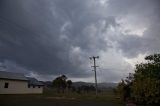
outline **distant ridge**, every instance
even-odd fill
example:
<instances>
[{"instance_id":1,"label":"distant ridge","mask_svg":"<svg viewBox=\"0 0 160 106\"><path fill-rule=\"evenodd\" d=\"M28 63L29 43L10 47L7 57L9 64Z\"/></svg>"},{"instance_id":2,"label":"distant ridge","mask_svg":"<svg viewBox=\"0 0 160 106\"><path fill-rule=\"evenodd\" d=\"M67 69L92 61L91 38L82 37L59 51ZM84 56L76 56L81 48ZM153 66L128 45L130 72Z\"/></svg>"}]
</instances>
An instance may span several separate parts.
<instances>
[{"instance_id":1,"label":"distant ridge","mask_svg":"<svg viewBox=\"0 0 160 106\"><path fill-rule=\"evenodd\" d=\"M104 89L107 88L115 88L116 87L118 83L106 82L102 83L98 83L98 88ZM77 82L73 82L72 86L77 87L84 86L82 85L87 86L92 86L90 85L94 86L95 84L94 83L86 82L79 81ZM42 83L48 87L52 87L52 82L50 81L41 81Z\"/></svg>"},{"instance_id":2,"label":"distant ridge","mask_svg":"<svg viewBox=\"0 0 160 106\"><path fill-rule=\"evenodd\" d=\"M98 83L98 87L101 88L115 88L117 85L117 83L107 82L109 83L105 82L103 83ZM80 82L82 81L78 82L73 82L73 86L78 87L82 86L83 85L89 85L87 86L93 85L94 87L94 83L84 82Z\"/></svg>"}]
</instances>

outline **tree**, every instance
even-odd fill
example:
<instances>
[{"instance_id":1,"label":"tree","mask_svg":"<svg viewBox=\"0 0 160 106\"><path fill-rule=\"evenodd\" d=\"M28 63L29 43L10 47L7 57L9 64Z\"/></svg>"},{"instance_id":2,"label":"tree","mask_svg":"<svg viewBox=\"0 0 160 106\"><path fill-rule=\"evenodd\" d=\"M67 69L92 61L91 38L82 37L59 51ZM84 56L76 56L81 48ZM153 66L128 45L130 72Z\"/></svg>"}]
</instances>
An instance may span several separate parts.
<instances>
[{"instance_id":1,"label":"tree","mask_svg":"<svg viewBox=\"0 0 160 106\"><path fill-rule=\"evenodd\" d=\"M135 73L134 74L130 74L127 78L120 83L119 84L117 88L117 92L121 95L126 98L125 96L126 92L128 95L126 96L134 98L136 102L142 104L146 104L150 105L155 106L159 104L160 104L160 54L154 54L145 57L146 63L141 63L136 65Z\"/></svg>"},{"instance_id":2,"label":"tree","mask_svg":"<svg viewBox=\"0 0 160 106\"><path fill-rule=\"evenodd\" d=\"M124 103L126 99L127 98L128 98L130 94L129 92L130 90L129 86L128 86L126 82L125 84L125 82L122 78L121 82L119 82L117 87L116 90L117 95L121 97L120 98ZM128 96L128 94L129 94L129 95Z\"/></svg>"},{"instance_id":3,"label":"tree","mask_svg":"<svg viewBox=\"0 0 160 106\"><path fill-rule=\"evenodd\" d=\"M72 81L71 80L67 80L67 85L68 89L70 89L72 85Z\"/></svg>"},{"instance_id":4,"label":"tree","mask_svg":"<svg viewBox=\"0 0 160 106\"><path fill-rule=\"evenodd\" d=\"M53 81L53 86L57 88L57 92L60 93L62 91L64 94L64 91L67 86L66 79L68 78L64 75L60 75L62 76L58 77L54 80Z\"/></svg>"},{"instance_id":5,"label":"tree","mask_svg":"<svg viewBox=\"0 0 160 106\"><path fill-rule=\"evenodd\" d=\"M134 77L133 83L131 87L132 89L132 94L135 98L137 102L141 103L145 103L153 105L155 105L159 103L160 103L160 54L153 54L155 55L150 55L145 57L145 60L148 62L146 63L137 64L136 67Z\"/></svg>"}]
</instances>

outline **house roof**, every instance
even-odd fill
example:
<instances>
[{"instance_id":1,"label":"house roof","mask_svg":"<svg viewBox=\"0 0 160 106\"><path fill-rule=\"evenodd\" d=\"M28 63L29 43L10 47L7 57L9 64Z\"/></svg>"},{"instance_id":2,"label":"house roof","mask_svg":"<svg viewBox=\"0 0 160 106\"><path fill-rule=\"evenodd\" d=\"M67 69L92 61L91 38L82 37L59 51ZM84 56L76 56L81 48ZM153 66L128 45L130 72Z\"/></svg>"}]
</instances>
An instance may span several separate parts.
<instances>
[{"instance_id":1,"label":"house roof","mask_svg":"<svg viewBox=\"0 0 160 106\"><path fill-rule=\"evenodd\" d=\"M31 85L36 85L43 86L45 84L43 84L36 79L31 77L26 77L28 80L28 84Z\"/></svg>"},{"instance_id":2,"label":"house roof","mask_svg":"<svg viewBox=\"0 0 160 106\"><path fill-rule=\"evenodd\" d=\"M6 79L17 80L28 81L28 80L23 74L19 73L8 72L4 71L0 71L0 79Z\"/></svg>"},{"instance_id":3,"label":"house roof","mask_svg":"<svg viewBox=\"0 0 160 106\"><path fill-rule=\"evenodd\" d=\"M28 84L31 85L36 85L43 86L44 84L40 82L36 79L31 77L25 77L23 74L19 73L8 72L4 71L0 71L0 79L4 79L15 80L28 81Z\"/></svg>"}]
</instances>

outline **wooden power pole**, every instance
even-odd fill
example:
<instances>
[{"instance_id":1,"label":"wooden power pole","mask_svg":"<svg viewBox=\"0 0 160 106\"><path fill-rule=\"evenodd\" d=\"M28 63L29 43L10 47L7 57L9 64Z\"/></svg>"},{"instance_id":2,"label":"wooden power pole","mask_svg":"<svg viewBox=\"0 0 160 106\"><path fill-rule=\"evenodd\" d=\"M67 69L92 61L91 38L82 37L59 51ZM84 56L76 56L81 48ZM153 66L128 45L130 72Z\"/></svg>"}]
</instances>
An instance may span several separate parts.
<instances>
[{"instance_id":1,"label":"wooden power pole","mask_svg":"<svg viewBox=\"0 0 160 106\"><path fill-rule=\"evenodd\" d=\"M93 70L95 73L95 85L96 91L96 95L97 97L98 89L97 83L97 79L96 68L99 66L96 66L96 59L100 58L98 57L100 56L94 56L89 58L92 60L93 60L94 63L93 66L90 66L94 68L94 70Z\"/></svg>"}]
</instances>

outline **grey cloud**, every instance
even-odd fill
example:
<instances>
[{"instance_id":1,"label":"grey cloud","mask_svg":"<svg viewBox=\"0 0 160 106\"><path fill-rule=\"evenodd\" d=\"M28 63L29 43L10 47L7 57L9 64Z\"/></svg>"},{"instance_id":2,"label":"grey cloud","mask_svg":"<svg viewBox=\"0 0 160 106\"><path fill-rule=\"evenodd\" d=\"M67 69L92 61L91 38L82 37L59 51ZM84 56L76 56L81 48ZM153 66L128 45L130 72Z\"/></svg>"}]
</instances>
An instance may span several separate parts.
<instances>
[{"instance_id":1,"label":"grey cloud","mask_svg":"<svg viewBox=\"0 0 160 106\"><path fill-rule=\"evenodd\" d=\"M156 27L152 26L152 28L147 30L144 34L144 37L132 36L133 35L128 36L124 36L123 39L118 41L119 45L119 48L123 51L124 55L130 58L136 57L139 54L145 54L145 53L149 54L154 53L158 53L160 50L159 46L160 44L159 39L160 41L160 37L159 32L160 26Z\"/></svg>"},{"instance_id":2,"label":"grey cloud","mask_svg":"<svg viewBox=\"0 0 160 106\"><path fill-rule=\"evenodd\" d=\"M124 55L130 58L136 57L139 54L143 54L148 53L146 54L157 53L160 51L159 45L160 45L159 39L160 40L159 30L160 28L159 24L155 22L154 24L150 24L149 28L145 31L142 37L137 36L135 35L131 35L127 36L123 35L121 40L117 40L119 48L119 49L123 51Z\"/></svg>"},{"instance_id":3,"label":"grey cloud","mask_svg":"<svg viewBox=\"0 0 160 106\"><path fill-rule=\"evenodd\" d=\"M65 74L69 73L78 75L85 74L81 72L83 71L79 65L84 64L88 59L90 50L94 51L94 49L102 48L107 43L103 41L103 38L101 38L97 35L94 36L95 41L94 39L83 33L83 30L90 25L95 23L99 20L99 16L95 16L94 12L90 12L84 2L76 1L66 2L62 0L61 1L57 0L52 1L48 0L46 1L40 0L39 2L30 0L28 1L18 0L14 1L3 0L1 3L1 8L0 23L1 21L0 30L0 34L1 34L0 38L1 50L0 48L1 53L0 58L3 60L7 60L14 61L18 64L23 66L29 70L34 70L40 73L44 73L49 74L49 73L58 74L62 73ZM77 66L73 65L70 59L70 51L75 47L80 47L80 50L84 52L86 58L82 60L77 60ZM65 31L62 33L61 29L66 22L70 22L70 27L66 26ZM62 39L60 35L64 35L69 39ZM79 57L75 57L75 59Z\"/></svg>"},{"instance_id":4,"label":"grey cloud","mask_svg":"<svg viewBox=\"0 0 160 106\"><path fill-rule=\"evenodd\" d=\"M136 57L139 54L143 54L147 53L148 54L158 52L160 51L158 45L160 45L159 41L160 37L159 33L160 27L158 22L160 18L159 10L160 6L160 4L159 0L133 0L121 0L121 2L117 2L116 0L110 0L109 3L110 8L114 9L110 12L112 12L111 14L118 18L124 19L130 17L132 17L131 18L128 23L130 23L134 22L135 26L133 27L138 27L139 23L142 25L146 26L147 28L143 34L143 36L141 37L134 35L131 34L125 35L122 33L118 33L118 35L112 35L116 37L116 39L112 39L112 40L118 43L118 49L122 51L125 57L132 58ZM120 27L121 25L117 26Z\"/></svg>"},{"instance_id":5,"label":"grey cloud","mask_svg":"<svg viewBox=\"0 0 160 106\"><path fill-rule=\"evenodd\" d=\"M95 0L68 0L70 1L62 0L38 0L40 1L32 0L0 0L0 61L10 61L16 64L15 66L23 68L29 72L33 71L39 74L52 74L56 75L63 74L67 74L73 77L91 77L90 67L88 67L89 63L88 57L94 55L100 54L101 51L108 52L108 49L111 48L122 51L124 56L130 57L134 57L141 53L152 51L158 51L159 37L158 33L159 27L157 21L159 21L158 6L158 1L142 0L141 1L125 0L120 1L118 0L109 0L107 3L108 6L104 7ZM138 21L147 22L149 26L143 37L133 36L122 36L122 32L116 35L107 35L108 30L111 26L116 27L120 27L119 23L115 22L117 18L124 18L128 15L132 15L139 19ZM114 71L111 75L113 79L118 76ZM118 46L114 47L115 41ZM116 67L116 64L112 66L112 67ZM153 37L149 36L153 34ZM120 70L120 72L125 73Z\"/></svg>"}]
</instances>

